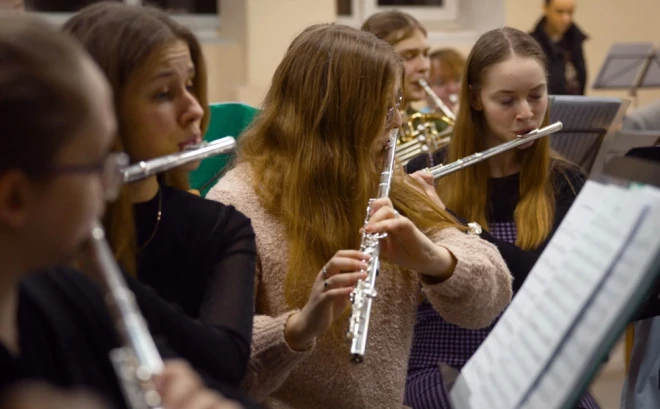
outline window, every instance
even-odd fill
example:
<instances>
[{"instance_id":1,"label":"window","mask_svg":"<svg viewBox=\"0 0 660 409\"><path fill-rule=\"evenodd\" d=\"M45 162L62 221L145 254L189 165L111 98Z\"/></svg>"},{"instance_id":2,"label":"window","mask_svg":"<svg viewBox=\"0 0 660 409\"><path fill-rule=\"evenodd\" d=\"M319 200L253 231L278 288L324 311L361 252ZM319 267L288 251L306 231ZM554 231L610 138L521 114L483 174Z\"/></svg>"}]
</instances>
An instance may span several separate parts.
<instances>
[{"instance_id":1,"label":"window","mask_svg":"<svg viewBox=\"0 0 660 409\"><path fill-rule=\"evenodd\" d=\"M217 15L219 11L217 0L113 0L116 1L123 1L129 4L135 4L154 5L169 11L174 15L183 14L206 14ZM85 6L104 0L24 0L26 9L30 11L56 13L74 13Z\"/></svg>"},{"instance_id":2,"label":"window","mask_svg":"<svg viewBox=\"0 0 660 409\"><path fill-rule=\"evenodd\" d=\"M427 30L430 43L434 46L445 46L460 45L472 43L483 33L489 30L503 26L505 22L505 13L506 7L505 0L337 0L337 22L355 27L359 27L369 16L379 11L397 9L411 14L421 22Z\"/></svg>"},{"instance_id":3,"label":"window","mask_svg":"<svg viewBox=\"0 0 660 409\"><path fill-rule=\"evenodd\" d=\"M153 5L164 9L170 13L175 20L192 30L202 42L216 40L218 35L220 7L220 0L109 0L134 5ZM52 23L58 25L64 24L73 14L85 6L105 0L23 0L26 10L41 13Z\"/></svg>"},{"instance_id":4,"label":"window","mask_svg":"<svg viewBox=\"0 0 660 409\"><path fill-rule=\"evenodd\" d=\"M410 14L419 20L425 22L443 22L454 21L458 16L458 0L337 0L337 9L338 21L342 23L354 26L358 26L367 18L371 15L378 12L395 8Z\"/></svg>"}]
</instances>

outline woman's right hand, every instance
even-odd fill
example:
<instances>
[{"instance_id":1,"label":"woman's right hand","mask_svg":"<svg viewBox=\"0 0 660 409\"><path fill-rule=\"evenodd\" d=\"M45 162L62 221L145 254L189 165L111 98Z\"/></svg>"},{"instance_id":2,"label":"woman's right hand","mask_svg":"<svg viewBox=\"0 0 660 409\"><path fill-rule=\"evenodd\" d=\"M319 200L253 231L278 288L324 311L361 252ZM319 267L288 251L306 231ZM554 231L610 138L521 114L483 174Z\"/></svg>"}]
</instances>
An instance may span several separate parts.
<instances>
[{"instance_id":1,"label":"woman's right hand","mask_svg":"<svg viewBox=\"0 0 660 409\"><path fill-rule=\"evenodd\" d=\"M369 256L357 250L339 250L319 273L313 285L310 296L305 306L299 311L290 316L285 327L285 339L291 349L300 351L308 348L316 338L324 333L349 305L349 296L358 280L366 278Z\"/></svg>"}]
</instances>

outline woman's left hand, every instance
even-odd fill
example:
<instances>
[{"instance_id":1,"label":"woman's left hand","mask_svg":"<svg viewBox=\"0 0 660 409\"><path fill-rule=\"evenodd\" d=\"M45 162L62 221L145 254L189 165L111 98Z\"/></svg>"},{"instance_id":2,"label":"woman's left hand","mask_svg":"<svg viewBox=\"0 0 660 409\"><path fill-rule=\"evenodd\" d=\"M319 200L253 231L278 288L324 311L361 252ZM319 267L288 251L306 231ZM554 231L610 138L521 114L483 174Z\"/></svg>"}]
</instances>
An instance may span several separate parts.
<instances>
[{"instance_id":1,"label":"woman's left hand","mask_svg":"<svg viewBox=\"0 0 660 409\"><path fill-rule=\"evenodd\" d=\"M440 198L435 188L434 181L433 177L431 173L425 170L421 170L408 175L413 179L417 180L419 182L419 186L412 184L416 189L421 187L421 191L427 195L433 202L443 210L447 210L445 205Z\"/></svg>"},{"instance_id":2,"label":"woman's left hand","mask_svg":"<svg viewBox=\"0 0 660 409\"><path fill-rule=\"evenodd\" d=\"M380 252L387 261L415 271L421 274L436 278L439 282L448 279L451 275L454 269L456 261L453 255L445 248L433 242L414 225L412 221L397 212L388 198L374 200L371 207L371 216L365 232L372 233L387 233L386 237L380 241Z\"/></svg>"}]
</instances>

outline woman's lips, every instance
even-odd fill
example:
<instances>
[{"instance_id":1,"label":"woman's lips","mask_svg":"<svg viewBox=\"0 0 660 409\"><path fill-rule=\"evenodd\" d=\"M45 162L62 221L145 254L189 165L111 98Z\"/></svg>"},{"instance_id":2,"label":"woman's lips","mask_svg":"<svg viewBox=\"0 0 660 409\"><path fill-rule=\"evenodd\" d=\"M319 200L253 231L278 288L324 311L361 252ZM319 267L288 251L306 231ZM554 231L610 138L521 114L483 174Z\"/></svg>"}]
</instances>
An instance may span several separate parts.
<instances>
[{"instance_id":1,"label":"woman's lips","mask_svg":"<svg viewBox=\"0 0 660 409\"><path fill-rule=\"evenodd\" d=\"M517 135L523 135L528 133L536 129L535 127L528 127L530 128L526 128L513 132Z\"/></svg>"},{"instance_id":2,"label":"woman's lips","mask_svg":"<svg viewBox=\"0 0 660 409\"><path fill-rule=\"evenodd\" d=\"M195 145L199 144L203 141L202 140L201 136L197 135L189 139L184 142L180 143L179 146L180 150L184 150L189 147Z\"/></svg>"}]
</instances>

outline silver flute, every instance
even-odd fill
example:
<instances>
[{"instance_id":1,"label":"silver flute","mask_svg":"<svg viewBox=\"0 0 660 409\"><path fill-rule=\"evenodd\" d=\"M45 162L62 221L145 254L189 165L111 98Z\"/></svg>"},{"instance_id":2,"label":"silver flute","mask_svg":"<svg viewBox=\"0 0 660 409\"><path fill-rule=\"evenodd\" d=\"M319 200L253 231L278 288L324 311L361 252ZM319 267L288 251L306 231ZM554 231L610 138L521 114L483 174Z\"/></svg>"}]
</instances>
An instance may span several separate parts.
<instances>
[{"instance_id":1,"label":"silver flute","mask_svg":"<svg viewBox=\"0 0 660 409\"><path fill-rule=\"evenodd\" d=\"M141 161L122 170L125 183L129 183L160 173L170 170L188 163L230 152L235 148L236 144L234 137L228 136L209 142L203 142L200 144L192 146L181 152L175 153L146 161Z\"/></svg>"},{"instance_id":2,"label":"silver flute","mask_svg":"<svg viewBox=\"0 0 660 409\"><path fill-rule=\"evenodd\" d=\"M352 308L347 336L351 343L351 362L360 363L364 361L371 309L373 300L377 295L375 285L379 267L379 240L386 237L386 234L381 234L362 232L360 251L371 256L367 269L367 277L363 280L359 280L351 293L350 297ZM396 148L399 129L394 129L389 136L389 149L384 164L384 169L380 176L377 198L385 198L389 196L396 155ZM369 200L364 221L364 227L369 223L373 198Z\"/></svg>"},{"instance_id":3,"label":"silver flute","mask_svg":"<svg viewBox=\"0 0 660 409\"><path fill-rule=\"evenodd\" d=\"M128 287L116 262L112 251L106 240L104 230L99 222L93 227L92 236L92 243L99 271L106 287L106 302L109 308L110 315L118 331L122 346L111 351L110 358L113 364L126 400L131 409L162 409L161 398L154 385L153 377L163 372L164 364L135 301L134 295Z\"/></svg>"},{"instance_id":4,"label":"silver flute","mask_svg":"<svg viewBox=\"0 0 660 409\"><path fill-rule=\"evenodd\" d=\"M455 115L437 95L431 88L428 84L426 80L422 78L417 81L422 87L429 97L433 100L435 104L447 118L454 122L456 118Z\"/></svg>"},{"instance_id":5,"label":"silver flute","mask_svg":"<svg viewBox=\"0 0 660 409\"><path fill-rule=\"evenodd\" d=\"M559 131L563 128L562 122L559 121L542 128L534 130L523 135L518 135L516 139L506 142L481 152L479 152L445 165L441 164L427 169L436 180L442 177L459 170L477 163L483 160L502 153L540 138Z\"/></svg>"}]
</instances>

